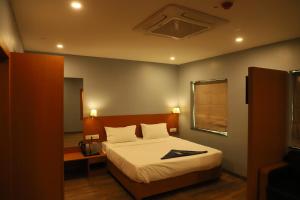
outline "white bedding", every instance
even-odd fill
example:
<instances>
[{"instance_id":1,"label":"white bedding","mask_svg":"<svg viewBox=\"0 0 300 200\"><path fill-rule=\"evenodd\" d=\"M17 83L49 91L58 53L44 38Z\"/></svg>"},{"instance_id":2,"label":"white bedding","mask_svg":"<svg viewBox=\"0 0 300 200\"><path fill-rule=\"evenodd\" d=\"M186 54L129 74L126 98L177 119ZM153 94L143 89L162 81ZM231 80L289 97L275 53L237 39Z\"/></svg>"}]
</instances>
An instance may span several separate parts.
<instances>
[{"instance_id":1,"label":"white bedding","mask_svg":"<svg viewBox=\"0 0 300 200\"><path fill-rule=\"evenodd\" d=\"M118 143L111 144L107 142L103 142L103 149L107 154L107 158L117 167L133 181L147 183L154 181L182 175L192 172L206 170L219 166L222 160L222 152L218 150L181 139L169 136L171 137L147 140L140 139L134 142ZM208 153L162 160L160 159L172 149L183 150L201 151L206 150Z\"/></svg>"}]
</instances>

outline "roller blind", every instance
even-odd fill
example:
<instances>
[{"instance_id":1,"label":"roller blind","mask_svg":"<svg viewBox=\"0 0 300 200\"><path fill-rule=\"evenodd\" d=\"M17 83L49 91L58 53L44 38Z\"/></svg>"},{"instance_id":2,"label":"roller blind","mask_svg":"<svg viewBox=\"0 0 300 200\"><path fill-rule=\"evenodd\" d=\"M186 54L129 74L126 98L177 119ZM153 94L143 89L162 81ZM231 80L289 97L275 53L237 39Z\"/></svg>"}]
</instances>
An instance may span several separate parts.
<instances>
[{"instance_id":1,"label":"roller blind","mask_svg":"<svg viewBox=\"0 0 300 200\"><path fill-rule=\"evenodd\" d=\"M194 88L194 128L220 132L227 132L227 81L226 80L222 81L210 82L205 83L201 82L195 83Z\"/></svg>"}]
</instances>

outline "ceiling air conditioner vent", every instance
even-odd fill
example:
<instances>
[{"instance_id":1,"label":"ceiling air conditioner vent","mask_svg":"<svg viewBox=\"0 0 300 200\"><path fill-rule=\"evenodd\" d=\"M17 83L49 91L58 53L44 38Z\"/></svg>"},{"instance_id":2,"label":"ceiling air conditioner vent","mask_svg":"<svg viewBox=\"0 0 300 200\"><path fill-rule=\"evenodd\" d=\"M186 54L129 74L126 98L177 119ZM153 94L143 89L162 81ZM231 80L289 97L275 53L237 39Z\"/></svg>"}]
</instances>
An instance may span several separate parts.
<instances>
[{"instance_id":1,"label":"ceiling air conditioner vent","mask_svg":"<svg viewBox=\"0 0 300 200\"><path fill-rule=\"evenodd\" d=\"M214 16L195 10L174 4L170 4L161 9L135 27L134 30L154 35L174 38L176 39L180 39L200 33L207 31L221 24L228 22L227 20Z\"/></svg>"}]
</instances>

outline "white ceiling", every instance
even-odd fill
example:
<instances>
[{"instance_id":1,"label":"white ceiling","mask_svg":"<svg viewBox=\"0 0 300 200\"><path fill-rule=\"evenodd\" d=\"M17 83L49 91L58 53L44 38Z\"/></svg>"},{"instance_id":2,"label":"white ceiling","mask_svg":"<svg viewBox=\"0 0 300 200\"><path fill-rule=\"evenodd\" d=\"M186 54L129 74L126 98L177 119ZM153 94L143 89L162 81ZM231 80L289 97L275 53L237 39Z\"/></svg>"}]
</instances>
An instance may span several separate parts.
<instances>
[{"instance_id":1,"label":"white ceiling","mask_svg":"<svg viewBox=\"0 0 300 200\"><path fill-rule=\"evenodd\" d=\"M65 0L11 0L22 39L24 44L25 50L78 55L124 59L179 64L224 54L280 41L300 37L300 0L235 0L235 5L229 10L225 10L220 7L213 8L221 4L222 0L81 0L84 9L78 11L72 10L69 5L71 1ZM182 40L145 35L141 33L133 31L133 27L162 7L171 3L182 5L230 20L230 22L213 30ZM234 42L235 36L244 36L244 42L238 45ZM60 42L64 44L64 49L58 50L55 45ZM170 56L176 56L176 61L168 60Z\"/></svg>"}]
</instances>

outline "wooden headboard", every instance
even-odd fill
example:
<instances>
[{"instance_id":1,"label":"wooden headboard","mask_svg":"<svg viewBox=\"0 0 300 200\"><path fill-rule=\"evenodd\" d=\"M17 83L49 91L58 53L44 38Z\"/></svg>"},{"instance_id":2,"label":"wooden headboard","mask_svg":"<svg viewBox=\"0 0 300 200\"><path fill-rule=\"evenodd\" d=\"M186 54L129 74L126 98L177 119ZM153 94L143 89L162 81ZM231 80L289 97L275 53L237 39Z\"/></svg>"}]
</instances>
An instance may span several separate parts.
<instances>
[{"instance_id":1,"label":"wooden headboard","mask_svg":"<svg viewBox=\"0 0 300 200\"><path fill-rule=\"evenodd\" d=\"M84 118L84 135L95 134L99 134L99 137L100 141L106 141L106 135L104 126L105 127L122 127L132 125L137 125L136 132L137 137L142 137L142 133L140 124L143 123L148 124L163 123L167 123L167 127L170 134L170 128L176 128L178 133L178 127L179 115L177 114L145 114L143 115L133 115L111 116L104 116L93 118L89 118L91 117Z\"/></svg>"}]
</instances>

